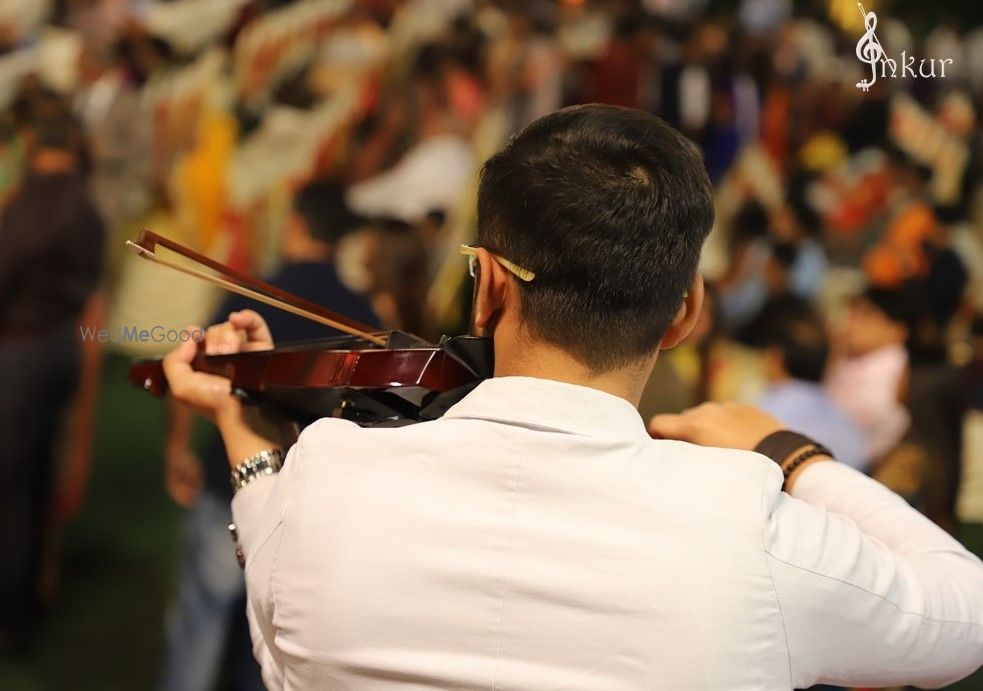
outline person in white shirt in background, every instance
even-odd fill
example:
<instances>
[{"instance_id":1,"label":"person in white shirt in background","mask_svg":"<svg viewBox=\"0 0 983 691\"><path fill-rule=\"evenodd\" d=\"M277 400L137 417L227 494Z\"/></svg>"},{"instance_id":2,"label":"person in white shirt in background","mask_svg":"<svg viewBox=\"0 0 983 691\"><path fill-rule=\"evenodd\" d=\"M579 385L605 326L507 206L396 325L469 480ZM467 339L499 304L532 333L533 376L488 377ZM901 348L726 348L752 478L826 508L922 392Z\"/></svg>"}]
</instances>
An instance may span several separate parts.
<instances>
[{"instance_id":1,"label":"person in white shirt in background","mask_svg":"<svg viewBox=\"0 0 983 691\"><path fill-rule=\"evenodd\" d=\"M862 426L867 440L867 455L874 464L899 443L909 427L910 417L901 400L901 392L908 366L908 353L905 346L909 333L907 300L900 291L870 287L852 301L847 317L834 334L834 356L826 381L826 388L831 397Z\"/></svg>"},{"instance_id":2,"label":"person in white shirt in background","mask_svg":"<svg viewBox=\"0 0 983 691\"><path fill-rule=\"evenodd\" d=\"M757 404L761 409L775 416L790 428L805 434L831 449L836 459L864 473L869 465L868 446L863 429L830 396L822 386L829 350L825 327L819 315L809 311L774 319L767 325L763 337L765 345L765 372L770 384Z\"/></svg>"},{"instance_id":3,"label":"person in white shirt in background","mask_svg":"<svg viewBox=\"0 0 983 691\"><path fill-rule=\"evenodd\" d=\"M430 45L420 50L412 69L409 96L394 94L384 120L359 153L354 172L356 180L348 190L347 201L354 211L368 218L393 218L413 225L435 210L446 211L455 204L474 174L476 162L471 147L462 134L465 127L453 113L444 76L446 57L438 46ZM414 144L389 168L380 169L378 164L391 154L408 126L412 127Z\"/></svg>"},{"instance_id":4,"label":"person in white shirt in background","mask_svg":"<svg viewBox=\"0 0 983 691\"><path fill-rule=\"evenodd\" d=\"M232 500L245 565L255 650L271 689L737 689L787 689L821 683L873 686L904 684L944 686L983 664L983 564L881 485L829 457L823 448L753 407L713 404L643 422L635 407L657 356L687 335L700 311L704 287L695 267L714 214L710 186L698 153L679 133L648 113L611 106L590 105L564 109L532 123L484 166L478 197L478 247L474 252L473 330L494 340L495 372L436 421L389 429L363 428L343 419L320 419L295 440L292 426L241 404L224 379L191 370L194 346L179 347L164 362L172 394L213 418L222 433L233 469L273 448L291 446L281 473L254 477ZM206 341L212 351L273 345L264 322L246 311L209 331Z\"/></svg>"}]
</instances>

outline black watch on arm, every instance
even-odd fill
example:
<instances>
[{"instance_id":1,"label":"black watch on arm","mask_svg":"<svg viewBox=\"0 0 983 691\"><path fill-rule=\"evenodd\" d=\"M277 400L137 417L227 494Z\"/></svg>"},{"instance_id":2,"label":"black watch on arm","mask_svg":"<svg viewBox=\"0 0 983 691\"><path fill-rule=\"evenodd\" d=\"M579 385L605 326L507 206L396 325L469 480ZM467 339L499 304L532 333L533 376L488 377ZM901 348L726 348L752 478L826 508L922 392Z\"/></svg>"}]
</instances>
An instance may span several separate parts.
<instances>
[{"instance_id":1,"label":"black watch on arm","mask_svg":"<svg viewBox=\"0 0 983 691\"><path fill-rule=\"evenodd\" d=\"M786 482L794 470L806 461L817 456L828 456L832 459L833 455L829 449L803 434L788 430L781 430L768 435L759 442L754 451L768 457L781 467ZM799 450L798 454L792 457Z\"/></svg>"}]
</instances>

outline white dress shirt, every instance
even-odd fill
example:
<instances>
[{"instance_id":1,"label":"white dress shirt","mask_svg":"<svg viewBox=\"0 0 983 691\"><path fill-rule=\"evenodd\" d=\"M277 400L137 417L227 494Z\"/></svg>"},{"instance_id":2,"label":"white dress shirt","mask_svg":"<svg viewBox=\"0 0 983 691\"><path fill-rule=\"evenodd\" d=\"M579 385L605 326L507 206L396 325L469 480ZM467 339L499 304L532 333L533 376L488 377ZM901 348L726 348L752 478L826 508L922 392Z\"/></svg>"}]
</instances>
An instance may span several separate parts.
<instances>
[{"instance_id":1,"label":"white dress shirt","mask_svg":"<svg viewBox=\"0 0 983 691\"><path fill-rule=\"evenodd\" d=\"M625 400L588 388L541 379L511 377L486 380L439 420L393 429L364 429L338 418L321 420L304 431L279 475L257 480L238 492L232 505L243 549L254 643L270 689L508 689L513 690L788 689L820 682L869 685L944 685L983 665L983 568L979 560L882 486L840 463L824 462L803 470L792 497L782 492L778 466L758 454L650 439L636 410Z\"/></svg>"}]
</instances>

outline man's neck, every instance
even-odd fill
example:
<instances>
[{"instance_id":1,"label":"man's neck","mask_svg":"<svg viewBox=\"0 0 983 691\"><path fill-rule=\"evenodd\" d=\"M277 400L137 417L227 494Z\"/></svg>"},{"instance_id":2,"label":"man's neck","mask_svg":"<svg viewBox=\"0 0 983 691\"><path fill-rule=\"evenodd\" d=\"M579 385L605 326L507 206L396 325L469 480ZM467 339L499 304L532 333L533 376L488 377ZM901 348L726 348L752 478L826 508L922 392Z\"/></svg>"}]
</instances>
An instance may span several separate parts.
<instances>
[{"instance_id":1,"label":"man's neck","mask_svg":"<svg viewBox=\"0 0 983 691\"><path fill-rule=\"evenodd\" d=\"M537 342L521 349L496 347L495 376L524 376L558 381L593 388L623 398L637 407L655 361L655 357L601 374L594 373L581 361L560 348L547 343Z\"/></svg>"}]
</instances>

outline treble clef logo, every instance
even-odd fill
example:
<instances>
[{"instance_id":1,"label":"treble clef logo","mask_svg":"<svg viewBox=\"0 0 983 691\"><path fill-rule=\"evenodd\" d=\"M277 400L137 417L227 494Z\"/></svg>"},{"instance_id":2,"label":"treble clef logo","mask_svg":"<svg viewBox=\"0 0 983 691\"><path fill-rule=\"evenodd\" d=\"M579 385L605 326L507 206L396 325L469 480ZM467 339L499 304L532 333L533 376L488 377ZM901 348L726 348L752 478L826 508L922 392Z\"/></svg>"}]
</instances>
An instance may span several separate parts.
<instances>
[{"instance_id":1,"label":"treble clef logo","mask_svg":"<svg viewBox=\"0 0 983 691\"><path fill-rule=\"evenodd\" d=\"M862 80L855 85L865 93L877 81L877 64L884 56L884 51L875 33L877 18L874 11L866 12L862 4L858 1L858 6L864 19L865 32L858 42L856 49L857 58L861 61L870 65L871 69L871 78Z\"/></svg>"}]
</instances>

